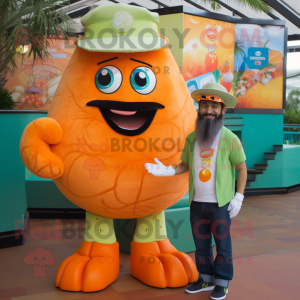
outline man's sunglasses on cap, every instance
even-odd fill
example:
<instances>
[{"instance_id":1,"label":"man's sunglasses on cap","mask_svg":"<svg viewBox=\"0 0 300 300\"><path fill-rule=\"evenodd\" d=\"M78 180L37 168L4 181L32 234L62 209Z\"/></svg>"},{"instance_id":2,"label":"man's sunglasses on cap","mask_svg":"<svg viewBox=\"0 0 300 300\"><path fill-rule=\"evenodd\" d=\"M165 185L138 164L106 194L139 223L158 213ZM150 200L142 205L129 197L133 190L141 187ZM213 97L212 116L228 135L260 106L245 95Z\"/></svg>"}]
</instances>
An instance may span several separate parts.
<instances>
[{"instance_id":1,"label":"man's sunglasses on cap","mask_svg":"<svg viewBox=\"0 0 300 300\"><path fill-rule=\"evenodd\" d=\"M200 98L200 100L205 100L219 102L225 103L224 102L220 97L209 95L201 95Z\"/></svg>"}]
</instances>

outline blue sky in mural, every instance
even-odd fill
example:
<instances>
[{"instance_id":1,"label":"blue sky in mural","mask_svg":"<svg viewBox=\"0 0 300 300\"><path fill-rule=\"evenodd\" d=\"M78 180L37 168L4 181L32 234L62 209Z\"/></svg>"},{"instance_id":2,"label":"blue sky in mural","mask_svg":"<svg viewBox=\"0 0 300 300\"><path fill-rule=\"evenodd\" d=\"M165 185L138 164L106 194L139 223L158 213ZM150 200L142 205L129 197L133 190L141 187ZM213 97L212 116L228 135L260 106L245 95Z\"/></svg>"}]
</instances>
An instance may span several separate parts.
<instances>
[{"instance_id":1,"label":"blue sky in mural","mask_svg":"<svg viewBox=\"0 0 300 300\"><path fill-rule=\"evenodd\" d=\"M245 70L249 69L247 65L247 60L243 58L248 56L248 48L268 48L270 52L271 50L280 51L283 57L284 51L284 26L255 25L257 24L235 24L236 42L241 50L235 52L235 71L237 71L237 64L238 66L238 70Z\"/></svg>"}]
</instances>

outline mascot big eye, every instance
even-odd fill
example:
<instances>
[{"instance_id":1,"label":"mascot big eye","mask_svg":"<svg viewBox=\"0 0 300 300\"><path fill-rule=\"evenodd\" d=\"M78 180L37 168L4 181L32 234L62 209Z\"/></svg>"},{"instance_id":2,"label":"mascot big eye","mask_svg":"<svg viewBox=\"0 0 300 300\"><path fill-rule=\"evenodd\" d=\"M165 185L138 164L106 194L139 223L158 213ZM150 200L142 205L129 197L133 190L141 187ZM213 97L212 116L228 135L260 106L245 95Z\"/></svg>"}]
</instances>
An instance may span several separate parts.
<instances>
[{"instance_id":1,"label":"mascot big eye","mask_svg":"<svg viewBox=\"0 0 300 300\"><path fill-rule=\"evenodd\" d=\"M125 219L138 218L135 234L131 246L131 274L149 286L158 287L180 287L196 280L197 270L191 258L171 245L166 234L164 210L178 201L186 194L188 187L188 173L170 178L157 178L147 172L143 165L156 157L165 164L178 164L186 135L193 130L196 114L189 92L172 54L166 45L168 40L158 34L158 15L143 8L121 4L102 5L91 11L80 20L85 27L85 36L77 41L77 47L63 75L55 94L47 117L35 120L27 126L21 138L20 149L23 161L27 168L37 176L53 179L60 191L73 203L86 210L86 224L84 240L77 251L63 261L57 272L55 283L61 290L90 292L101 290L116 280L119 272L119 245L114 234L113 218Z\"/></svg>"}]
</instances>

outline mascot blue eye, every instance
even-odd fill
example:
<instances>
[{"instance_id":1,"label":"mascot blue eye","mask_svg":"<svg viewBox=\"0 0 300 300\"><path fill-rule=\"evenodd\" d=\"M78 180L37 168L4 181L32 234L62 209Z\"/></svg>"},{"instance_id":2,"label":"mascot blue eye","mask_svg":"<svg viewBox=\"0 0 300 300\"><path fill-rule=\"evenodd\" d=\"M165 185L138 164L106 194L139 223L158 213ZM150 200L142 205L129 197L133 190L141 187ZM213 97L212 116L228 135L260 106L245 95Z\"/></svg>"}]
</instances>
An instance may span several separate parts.
<instances>
[{"instance_id":1,"label":"mascot blue eye","mask_svg":"<svg viewBox=\"0 0 300 300\"><path fill-rule=\"evenodd\" d=\"M106 66L104 67L103 67L96 73L95 80L96 85L99 90L104 93L109 94L113 93L118 90L121 85L122 81L122 74L118 68L114 66Z\"/></svg>"},{"instance_id":2,"label":"mascot blue eye","mask_svg":"<svg viewBox=\"0 0 300 300\"><path fill-rule=\"evenodd\" d=\"M135 69L134 69L130 76L130 82L133 89L137 92L141 94L147 94L151 93L154 89L156 85L156 77L153 71L150 69L146 67L139 67Z\"/></svg>"},{"instance_id":3,"label":"mascot blue eye","mask_svg":"<svg viewBox=\"0 0 300 300\"><path fill-rule=\"evenodd\" d=\"M114 75L112 73L110 69L106 68L102 68L102 69L98 71L97 76L97 85L98 85L100 89L106 89L110 87L113 83L114 79Z\"/></svg>"}]
</instances>

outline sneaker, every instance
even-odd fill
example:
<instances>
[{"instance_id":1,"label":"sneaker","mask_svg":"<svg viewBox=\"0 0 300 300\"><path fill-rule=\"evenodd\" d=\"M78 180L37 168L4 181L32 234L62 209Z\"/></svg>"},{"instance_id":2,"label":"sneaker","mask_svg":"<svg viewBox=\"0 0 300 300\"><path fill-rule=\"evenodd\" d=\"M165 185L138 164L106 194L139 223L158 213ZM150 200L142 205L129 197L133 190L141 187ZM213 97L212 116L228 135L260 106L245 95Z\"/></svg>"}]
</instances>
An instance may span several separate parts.
<instances>
[{"instance_id":1,"label":"sneaker","mask_svg":"<svg viewBox=\"0 0 300 300\"><path fill-rule=\"evenodd\" d=\"M214 284L213 282L209 283L205 282L202 278L203 277L199 277L193 284L184 290L188 293L196 293L204 291L208 291L213 290L214 286Z\"/></svg>"},{"instance_id":2,"label":"sneaker","mask_svg":"<svg viewBox=\"0 0 300 300\"><path fill-rule=\"evenodd\" d=\"M228 288L223 287L218 285L217 284L214 288L214 289L211 294L210 298L214 300L221 299L225 299L226 297L227 292L228 294Z\"/></svg>"}]
</instances>

